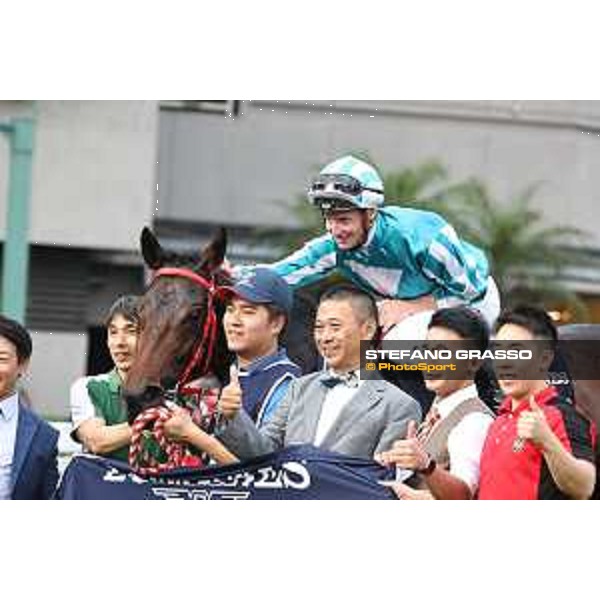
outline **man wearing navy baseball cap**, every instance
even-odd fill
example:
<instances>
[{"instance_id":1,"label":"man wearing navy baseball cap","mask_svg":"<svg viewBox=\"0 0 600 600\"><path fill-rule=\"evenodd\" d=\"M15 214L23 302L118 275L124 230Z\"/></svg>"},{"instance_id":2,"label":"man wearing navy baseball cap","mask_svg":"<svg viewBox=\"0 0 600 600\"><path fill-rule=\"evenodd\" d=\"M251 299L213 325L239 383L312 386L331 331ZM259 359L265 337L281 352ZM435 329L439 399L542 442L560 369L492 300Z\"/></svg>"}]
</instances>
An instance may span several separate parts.
<instances>
[{"instance_id":1,"label":"man wearing navy baseball cap","mask_svg":"<svg viewBox=\"0 0 600 600\"><path fill-rule=\"evenodd\" d=\"M293 303L293 293L290 287L282 277L269 268L257 267L245 273L234 285L233 288L234 295L247 301L255 304L270 305L277 309L288 318L291 312Z\"/></svg>"},{"instance_id":2,"label":"man wearing navy baseball cap","mask_svg":"<svg viewBox=\"0 0 600 600\"><path fill-rule=\"evenodd\" d=\"M284 348L279 346L279 339L290 315L293 303L293 292L285 280L271 269L258 267L247 271L233 286L223 319L224 329L229 350L236 354L236 362L231 371L231 381L222 393L241 393L243 408L258 426L269 420L293 379L301 375L301 369L289 359Z\"/></svg>"}]
</instances>

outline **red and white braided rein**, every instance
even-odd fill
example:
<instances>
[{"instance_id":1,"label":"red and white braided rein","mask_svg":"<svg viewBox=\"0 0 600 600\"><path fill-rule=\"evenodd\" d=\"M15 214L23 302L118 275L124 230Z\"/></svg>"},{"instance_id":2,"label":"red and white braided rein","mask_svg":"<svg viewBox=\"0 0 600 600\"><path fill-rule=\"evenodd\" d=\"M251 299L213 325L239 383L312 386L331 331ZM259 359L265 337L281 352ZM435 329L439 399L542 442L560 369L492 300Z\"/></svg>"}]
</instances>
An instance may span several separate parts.
<instances>
[{"instance_id":1,"label":"red and white braided rein","mask_svg":"<svg viewBox=\"0 0 600 600\"><path fill-rule=\"evenodd\" d=\"M139 414L132 425L132 437L129 452L129 464L139 474L143 476L156 476L166 471L180 467L183 463L184 449L183 444L167 440L164 430L165 423L172 417L172 411L165 407L148 408ZM167 457L167 462L159 463L148 451L143 449L143 431L150 430L159 447L164 451ZM151 429L148 426L155 422Z\"/></svg>"},{"instance_id":2,"label":"red and white braided rein","mask_svg":"<svg viewBox=\"0 0 600 600\"><path fill-rule=\"evenodd\" d=\"M165 406L146 409L137 416L132 425L132 437L129 452L129 464L138 475L151 477L160 475L165 472L177 468L195 466L202 464L199 459L191 454L185 444L168 440L164 430L165 424L173 415L173 411ZM212 388L198 388L186 387L181 392L187 396L196 395L199 408L201 403L209 417L215 414L220 389ZM157 444L167 456L167 462L161 463L144 448L143 431L150 431ZM201 426L201 416L192 414L192 418L197 425Z\"/></svg>"}]
</instances>

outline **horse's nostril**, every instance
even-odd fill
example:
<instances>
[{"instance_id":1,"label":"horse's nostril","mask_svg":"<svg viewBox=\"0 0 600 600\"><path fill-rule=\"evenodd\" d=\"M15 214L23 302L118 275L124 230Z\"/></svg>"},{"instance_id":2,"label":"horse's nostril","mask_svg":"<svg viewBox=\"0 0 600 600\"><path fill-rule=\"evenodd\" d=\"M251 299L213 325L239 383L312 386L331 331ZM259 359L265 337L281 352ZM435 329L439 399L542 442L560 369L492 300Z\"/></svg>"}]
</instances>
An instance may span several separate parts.
<instances>
[{"instance_id":1,"label":"horse's nostril","mask_svg":"<svg viewBox=\"0 0 600 600\"><path fill-rule=\"evenodd\" d=\"M164 377L163 377L161 381L162 389L165 390L169 390L175 387L177 383L177 377L173 375L168 375Z\"/></svg>"},{"instance_id":2,"label":"horse's nostril","mask_svg":"<svg viewBox=\"0 0 600 600\"><path fill-rule=\"evenodd\" d=\"M164 405L163 395L164 391L160 386L154 385L150 385L141 390L124 390L122 395L127 407L128 419L129 424L132 424L140 413L149 408Z\"/></svg>"}]
</instances>

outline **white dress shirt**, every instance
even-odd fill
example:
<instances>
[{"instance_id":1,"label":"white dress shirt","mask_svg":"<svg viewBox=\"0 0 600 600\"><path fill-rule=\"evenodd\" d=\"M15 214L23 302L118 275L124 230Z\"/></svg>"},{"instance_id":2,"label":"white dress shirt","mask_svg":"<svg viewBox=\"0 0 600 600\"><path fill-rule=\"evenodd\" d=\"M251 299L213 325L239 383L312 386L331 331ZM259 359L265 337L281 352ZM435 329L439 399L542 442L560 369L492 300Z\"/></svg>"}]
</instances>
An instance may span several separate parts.
<instances>
[{"instance_id":1,"label":"white dress shirt","mask_svg":"<svg viewBox=\"0 0 600 600\"><path fill-rule=\"evenodd\" d=\"M356 373L357 386L349 386L344 383L337 384L329 390L326 395L323 403L316 431L314 442L314 446L319 446L345 406L355 394L363 382L360 378L360 369ZM336 376L336 372L330 371L332 378Z\"/></svg>"},{"instance_id":2,"label":"white dress shirt","mask_svg":"<svg viewBox=\"0 0 600 600\"><path fill-rule=\"evenodd\" d=\"M493 421L491 416L482 412L474 412L465 416L451 431L448 437L448 451L450 458L450 473L464 481L470 488L473 493L477 490L479 482L479 472L481 454L488 430ZM442 420L446 417L459 405L470 398L478 397L477 389L474 384L457 391L442 399L436 399L435 404Z\"/></svg>"},{"instance_id":3,"label":"white dress shirt","mask_svg":"<svg viewBox=\"0 0 600 600\"><path fill-rule=\"evenodd\" d=\"M17 392L0 401L0 500L10 499L12 492L11 475L16 437L19 411L18 398Z\"/></svg>"}]
</instances>

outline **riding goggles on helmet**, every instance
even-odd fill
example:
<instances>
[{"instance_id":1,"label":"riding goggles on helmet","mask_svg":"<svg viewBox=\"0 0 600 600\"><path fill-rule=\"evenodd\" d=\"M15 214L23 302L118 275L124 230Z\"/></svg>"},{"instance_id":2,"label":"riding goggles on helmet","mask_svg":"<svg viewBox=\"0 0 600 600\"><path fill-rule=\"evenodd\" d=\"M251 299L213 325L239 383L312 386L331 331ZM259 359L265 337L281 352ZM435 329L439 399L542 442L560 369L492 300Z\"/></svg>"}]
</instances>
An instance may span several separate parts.
<instances>
[{"instance_id":1,"label":"riding goggles on helmet","mask_svg":"<svg viewBox=\"0 0 600 600\"><path fill-rule=\"evenodd\" d=\"M382 190L365 186L357 179L349 175L341 174L333 174L329 175L320 175L312 184L308 192L316 197L328 192L337 192L342 195L350 196L354 197L360 195L364 191L369 191L382 194Z\"/></svg>"}]
</instances>

